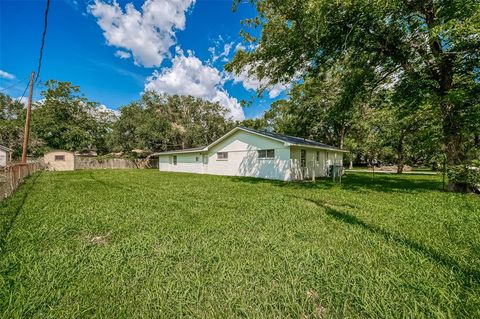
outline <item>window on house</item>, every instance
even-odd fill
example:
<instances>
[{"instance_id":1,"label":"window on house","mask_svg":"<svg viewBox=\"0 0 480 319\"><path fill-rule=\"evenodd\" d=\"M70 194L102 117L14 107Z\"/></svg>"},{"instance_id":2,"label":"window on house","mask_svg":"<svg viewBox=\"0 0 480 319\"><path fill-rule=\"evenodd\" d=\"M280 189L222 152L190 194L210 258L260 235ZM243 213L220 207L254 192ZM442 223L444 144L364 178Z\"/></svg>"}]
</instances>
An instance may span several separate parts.
<instances>
[{"instance_id":1,"label":"window on house","mask_svg":"<svg viewBox=\"0 0 480 319\"><path fill-rule=\"evenodd\" d=\"M65 156L63 155L55 155L55 156L54 160L57 161L65 161Z\"/></svg>"},{"instance_id":2,"label":"window on house","mask_svg":"<svg viewBox=\"0 0 480 319\"><path fill-rule=\"evenodd\" d=\"M217 160L227 160L228 158L228 152L217 152Z\"/></svg>"},{"instance_id":3,"label":"window on house","mask_svg":"<svg viewBox=\"0 0 480 319\"><path fill-rule=\"evenodd\" d=\"M199 162L199 157L197 157L199 156L195 157L195 161L198 162Z\"/></svg>"},{"instance_id":4,"label":"window on house","mask_svg":"<svg viewBox=\"0 0 480 319\"><path fill-rule=\"evenodd\" d=\"M269 149L265 150L258 150L258 158L261 159L273 159L275 156L275 150L273 149Z\"/></svg>"},{"instance_id":5,"label":"window on house","mask_svg":"<svg viewBox=\"0 0 480 319\"><path fill-rule=\"evenodd\" d=\"M316 153L316 161L319 162L320 160L320 153L318 150Z\"/></svg>"},{"instance_id":6,"label":"window on house","mask_svg":"<svg viewBox=\"0 0 480 319\"><path fill-rule=\"evenodd\" d=\"M177 165L177 157L175 154L173 157L173 165Z\"/></svg>"}]
</instances>

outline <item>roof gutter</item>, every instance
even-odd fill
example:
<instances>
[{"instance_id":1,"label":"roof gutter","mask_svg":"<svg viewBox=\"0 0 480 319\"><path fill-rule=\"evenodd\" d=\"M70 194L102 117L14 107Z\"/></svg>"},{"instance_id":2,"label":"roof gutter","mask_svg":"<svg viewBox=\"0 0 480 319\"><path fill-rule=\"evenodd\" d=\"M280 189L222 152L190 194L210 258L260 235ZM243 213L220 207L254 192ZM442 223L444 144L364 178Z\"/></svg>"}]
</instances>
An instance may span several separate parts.
<instances>
[{"instance_id":1,"label":"roof gutter","mask_svg":"<svg viewBox=\"0 0 480 319\"><path fill-rule=\"evenodd\" d=\"M192 150L188 150L182 151L184 150L169 151L154 153L149 156L156 156L167 155L176 154L183 153L181 154L188 153L201 153L207 151L207 148L202 148L204 149Z\"/></svg>"},{"instance_id":2,"label":"roof gutter","mask_svg":"<svg viewBox=\"0 0 480 319\"><path fill-rule=\"evenodd\" d=\"M326 150L330 151L346 153L350 153L349 152L348 150L339 149L335 148L331 148L319 146L312 145L298 144L285 143L285 146L292 147L297 147L310 148Z\"/></svg>"}]
</instances>

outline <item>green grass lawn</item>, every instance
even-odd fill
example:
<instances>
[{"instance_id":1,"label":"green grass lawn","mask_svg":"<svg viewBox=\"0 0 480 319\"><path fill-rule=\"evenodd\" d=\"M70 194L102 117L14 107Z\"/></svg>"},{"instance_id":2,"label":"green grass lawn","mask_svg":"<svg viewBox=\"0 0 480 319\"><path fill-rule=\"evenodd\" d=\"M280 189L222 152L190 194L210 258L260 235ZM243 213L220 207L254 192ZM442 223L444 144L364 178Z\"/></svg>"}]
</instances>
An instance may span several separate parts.
<instances>
[{"instance_id":1,"label":"green grass lawn","mask_svg":"<svg viewBox=\"0 0 480 319\"><path fill-rule=\"evenodd\" d=\"M0 310L4 318L36 317L41 318L171 318L178 317L227 318L236 317L261 318L480 318L480 198L472 195L446 193L441 191L441 176L409 176L378 175L371 182L371 174L349 174L340 185L324 180L313 183L289 183L243 178L166 173L150 170L99 171L47 172L32 177L11 197L0 204Z\"/></svg>"}]
</instances>

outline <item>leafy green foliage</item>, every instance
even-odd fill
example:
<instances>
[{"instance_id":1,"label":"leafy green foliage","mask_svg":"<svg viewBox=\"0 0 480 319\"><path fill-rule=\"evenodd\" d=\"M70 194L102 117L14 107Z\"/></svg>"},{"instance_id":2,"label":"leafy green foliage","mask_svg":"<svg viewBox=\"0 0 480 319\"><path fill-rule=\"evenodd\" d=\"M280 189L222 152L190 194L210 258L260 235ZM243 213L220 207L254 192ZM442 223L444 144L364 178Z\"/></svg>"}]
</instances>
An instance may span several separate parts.
<instances>
[{"instance_id":1,"label":"leafy green foliage","mask_svg":"<svg viewBox=\"0 0 480 319\"><path fill-rule=\"evenodd\" d=\"M72 151L95 150L100 156L113 151L121 151L128 155L134 154L131 150L138 149L150 152L206 145L223 135L236 124L225 117L228 111L217 103L213 103L190 96L176 96L160 95L153 92L146 92L141 99L121 108L118 118L111 110L87 99L81 92L79 87L67 82L48 80L45 89L42 93L43 98L34 104L32 114L32 124L29 153L38 156L51 149L62 149ZM8 146L15 150L17 157L21 149L25 112L24 105L3 94L0 97L0 144Z\"/></svg>"},{"instance_id":2,"label":"leafy green foliage","mask_svg":"<svg viewBox=\"0 0 480 319\"><path fill-rule=\"evenodd\" d=\"M106 137L114 120L113 113L99 108L99 104L94 102L89 101L81 95L79 87L73 85L69 82L59 82L54 80L50 80L46 82L47 89L41 93L44 99L36 103L32 115L32 131L44 144L44 149L60 149L72 151L91 150L96 150L103 153L107 150Z\"/></svg>"},{"instance_id":3,"label":"leafy green foliage","mask_svg":"<svg viewBox=\"0 0 480 319\"><path fill-rule=\"evenodd\" d=\"M162 173L153 170L44 172L36 180L30 179L10 198L0 204L0 221L12 228L0 227L2 242L0 257L0 316L8 318L25 317L60 318L86 317L117 318L200 317L205 318L264 317L293 318L397 318L401 316L412 318L478 318L480 314L480 260L478 256L480 205L479 196L441 192L441 176L377 175L372 182L370 174L347 175L341 185L325 180L314 183L290 183L244 178L187 174Z\"/></svg>"},{"instance_id":4,"label":"leafy green foliage","mask_svg":"<svg viewBox=\"0 0 480 319\"><path fill-rule=\"evenodd\" d=\"M480 166L475 166L471 164L466 164L462 165L453 166L448 168L448 178L454 182L458 184L463 184L469 187L473 187L475 186L480 188Z\"/></svg>"},{"instance_id":5,"label":"leafy green foliage","mask_svg":"<svg viewBox=\"0 0 480 319\"><path fill-rule=\"evenodd\" d=\"M469 153L467 140L478 139L478 123L480 119L478 112L480 93L479 71L480 59L479 49L480 43L480 2L472 0L465 1L427 0L416 1L404 0L385 1L375 0L336 1L324 0L250 0L256 6L259 16L243 21L247 28L242 33L246 42L253 45L256 49L237 52L233 61L227 65L227 70L239 73L247 70L268 85L296 81L305 82L311 77L322 79L335 66L341 64L348 66L344 70L360 70L367 74L373 73L374 80L363 82L368 91L382 85L390 85L402 107L420 107L431 104L440 123L442 140L449 164L459 164ZM248 28L261 29L260 37L248 33ZM347 93L346 97L353 97L347 85L342 85L339 90Z\"/></svg>"},{"instance_id":6,"label":"leafy green foliage","mask_svg":"<svg viewBox=\"0 0 480 319\"><path fill-rule=\"evenodd\" d=\"M268 121L263 117L259 117L261 118L247 119L246 119L238 123L241 126L253 129L260 130L266 130L268 127Z\"/></svg>"},{"instance_id":7,"label":"leafy green foliage","mask_svg":"<svg viewBox=\"0 0 480 319\"><path fill-rule=\"evenodd\" d=\"M112 148L121 151L129 151L135 148L144 149L150 151L158 151L194 147L207 145L221 136L233 127L233 122L224 118L227 110L218 104L189 96L178 96L160 95L154 92L146 92L139 101L130 104L120 109L121 115L113 126L111 138Z\"/></svg>"},{"instance_id":8,"label":"leafy green foliage","mask_svg":"<svg viewBox=\"0 0 480 319\"><path fill-rule=\"evenodd\" d=\"M344 149L345 139L354 129L356 123L365 111L366 104L364 101L367 94L364 89L363 82L369 80L369 74L360 69L347 69L349 65L337 64L330 69L323 78L308 77L303 83L293 86L289 94L289 99L273 103L270 110L265 114L265 118L269 121L275 130L286 134L318 140Z\"/></svg>"},{"instance_id":9,"label":"leafy green foliage","mask_svg":"<svg viewBox=\"0 0 480 319\"><path fill-rule=\"evenodd\" d=\"M0 92L0 144L8 147L14 150L14 156L19 156L22 148L22 140L23 134L25 113L23 104L19 101L15 100L8 96Z\"/></svg>"},{"instance_id":10,"label":"leafy green foliage","mask_svg":"<svg viewBox=\"0 0 480 319\"><path fill-rule=\"evenodd\" d=\"M419 107L408 104L403 100L398 100L388 87L378 88L373 91L365 91L364 82L374 80L371 73L364 73L361 69L347 71L348 65L343 66L337 65L323 78L308 78L304 83L293 86L287 100L277 100L263 118L276 132L317 140L347 149L346 160L362 163L370 163L375 160L384 163L397 163L400 173L405 165L430 165L438 161L441 154L441 126L435 114L435 108L428 104Z\"/></svg>"}]
</instances>

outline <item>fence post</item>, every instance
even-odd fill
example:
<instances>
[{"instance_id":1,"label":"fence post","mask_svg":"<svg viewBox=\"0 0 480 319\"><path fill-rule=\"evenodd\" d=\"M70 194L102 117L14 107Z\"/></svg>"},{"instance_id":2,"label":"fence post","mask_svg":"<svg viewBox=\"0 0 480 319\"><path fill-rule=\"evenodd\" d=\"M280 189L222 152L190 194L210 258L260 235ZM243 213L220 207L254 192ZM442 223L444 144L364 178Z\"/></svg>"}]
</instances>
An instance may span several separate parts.
<instances>
[{"instance_id":1,"label":"fence post","mask_svg":"<svg viewBox=\"0 0 480 319\"><path fill-rule=\"evenodd\" d=\"M0 200L1 200L9 196L15 191L18 186L20 186L24 179L34 173L44 168L38 161L34 163L20 164L14 164L7 166L4 170L5 179L4 179L3 183L0 183Z\"/></svg>"}]
</instances>

